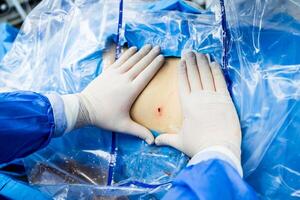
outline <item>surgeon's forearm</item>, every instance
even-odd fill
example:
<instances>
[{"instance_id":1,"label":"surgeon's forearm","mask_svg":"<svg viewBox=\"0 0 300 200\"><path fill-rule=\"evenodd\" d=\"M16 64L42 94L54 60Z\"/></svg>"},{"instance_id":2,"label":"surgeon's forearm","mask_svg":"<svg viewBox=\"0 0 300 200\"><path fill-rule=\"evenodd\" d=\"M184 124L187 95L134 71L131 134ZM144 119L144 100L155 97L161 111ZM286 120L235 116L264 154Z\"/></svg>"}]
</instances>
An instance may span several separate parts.
<instances>
[{"instance_id":1,"label":"surgeon's forearm","mask_svg":"<svg viewBox=\"0 0 300 200\"><path fill-rule=\"evenodd\" d=\"M22 91L17 92L1 93L0 94L0 163L5 163L17 158L22 158L46 146L57 130L54 121L53 110L48 98L38 93Z\"/></svg>"},{"instance_id":2,"label":"surgeon's forearm","mask_svg":"<svg viewBox=\"0 0 300 200\"><path fill-rule=\"evenodd\" d=\"M163 199L221 199L242 199L257 199L256 193L254 191L242 178L236 169L231 164L227 162L222 159L210 159L202 161L194 165L191 165L182 170L172 183L172 187Z\"/></svg>"},{"instance_id":3,"label":"surgeon's forearm","mask_svg":"<svg viewBox=\"0 0 300 200\"><path fill-rule=\"evenodd\" d=\"M191 159L188 164L188 166L195 165L202 162L213 159L216 159L221 160L227 163L233 167L238 173L242 178L243 176L243 172L240 161L240 158L235 155L231 150L224 146L218 145L210 147L209 147L199 152L191 158Z\"/></svg>"}]
</instances>

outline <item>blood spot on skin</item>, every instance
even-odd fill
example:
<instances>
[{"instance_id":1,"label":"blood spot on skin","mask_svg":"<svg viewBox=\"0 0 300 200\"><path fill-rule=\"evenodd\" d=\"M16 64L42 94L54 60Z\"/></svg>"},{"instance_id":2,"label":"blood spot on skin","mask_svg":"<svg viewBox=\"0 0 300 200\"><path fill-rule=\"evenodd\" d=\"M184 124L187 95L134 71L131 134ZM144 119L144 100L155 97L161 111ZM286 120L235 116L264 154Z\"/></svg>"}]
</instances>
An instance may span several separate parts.
<instances>
[{"instance_id":1,"label":"blood spot on skin","mask_svg":"<svg viewBox=\"0 0 300 200\"><path fill-rule=\"evenodd\" d=\"M156 111L157 115L158 116L162 116L162 108L160 107L158 107Z\"/></svg>"}]
</instances>

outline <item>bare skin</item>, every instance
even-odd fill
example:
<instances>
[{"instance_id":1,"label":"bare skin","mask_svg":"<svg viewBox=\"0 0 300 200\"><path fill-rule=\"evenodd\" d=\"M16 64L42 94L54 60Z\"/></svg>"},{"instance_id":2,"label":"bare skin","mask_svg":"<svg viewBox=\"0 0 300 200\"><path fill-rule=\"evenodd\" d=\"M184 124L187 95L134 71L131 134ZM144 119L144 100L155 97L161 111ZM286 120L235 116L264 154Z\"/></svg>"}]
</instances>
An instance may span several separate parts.
<instances>
[{"instance_id":1,"label":"bare skin","mask_svg":"<svg viewBox=\"0 0 300 200\"><path fill-rule=\"evenodd\" d=\"M182 122L182 114L180 105L179 96L177 70L176 68L180 62L180 58L166 58L164 65L147 86L139 96L133 105L130 113L133 120L146 127L152 130L154 130L160 133L176 133L180 129ZM108 66L114 62L114 57L115 49L113 45L104 55L103 61L104 63L104 68Z\"/></svg>"}]
</instances>

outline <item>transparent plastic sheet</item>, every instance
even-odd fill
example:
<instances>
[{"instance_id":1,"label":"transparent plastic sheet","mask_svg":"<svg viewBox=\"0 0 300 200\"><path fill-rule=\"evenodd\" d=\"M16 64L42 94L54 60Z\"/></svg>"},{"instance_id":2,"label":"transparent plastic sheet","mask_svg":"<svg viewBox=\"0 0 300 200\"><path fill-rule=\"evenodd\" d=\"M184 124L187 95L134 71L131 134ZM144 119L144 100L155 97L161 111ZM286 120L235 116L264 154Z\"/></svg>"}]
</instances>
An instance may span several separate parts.
<instances>
[{"instance_id":1,"label":"transparent plastic sheet","mask_svg":"<svg viewBox=\"0 0 300 200\"><path fill-rule=\"evenodd\" d=\"M103 66L103 55L116 38L119 12L119 1L83 0L78 1L66 0L44 0L28 16L11 50L4 58L0 65L0 87L5 87L14 90L31 90L44 93L54 91L63 94L79 92L92 80L101 73ZM73 132L51 142L48 147L25 159L29 180L33 184L56 199L93 199L103 197L114 198L125 196L135 199L160 198L169 189L172 178L186 165L187 157L174 149L149 146L139 139L125 135L117 135L116 143L117 149L115 156L110 154L112 142L111 132L91 127L87 127ZM123 24L120 36L120 44L135 45L139 47L148 43L161 46L164 55L179 57L184 49L192 49L210 54L214 59L220 61L222 56L222 46L220 21L216 21L213 13L205 13L201 10L195 13L195 9L182 1L167 1L168 6L159 1L147 3L140 1L124 1ZM109 178L113 179L112 186L107 186ZM109 174L110 168L114 170Z\"/></svg>"},{"instance_id":2,"label":"transparent plastic sheet","mask_svg":"<svg viewBox=\"0 0 300 200\"><path fill-rule=\"evenodd\" d=\"M300 193L300 99L300 2L291 0L258 0L254 1L236 0L225 1L227 42L225 46L227 52L226 59L229 79L231 83L230 89L239 114L243 133L242 154L242 160L245 177L263 199L299 199Z\"/></svg>"},{"instance_id":3,"label":"transparent plastic sheet","mask_svg":"<svg viewBox=\"0 0 300 200\"><path fill-rule=\"evenodd\" d=\"M0 24L0 62L4 56L10 49L14 40L16 37L18 33L18 30L15 28L7 24L1 23Z\"/></svg>"}]
</instances>

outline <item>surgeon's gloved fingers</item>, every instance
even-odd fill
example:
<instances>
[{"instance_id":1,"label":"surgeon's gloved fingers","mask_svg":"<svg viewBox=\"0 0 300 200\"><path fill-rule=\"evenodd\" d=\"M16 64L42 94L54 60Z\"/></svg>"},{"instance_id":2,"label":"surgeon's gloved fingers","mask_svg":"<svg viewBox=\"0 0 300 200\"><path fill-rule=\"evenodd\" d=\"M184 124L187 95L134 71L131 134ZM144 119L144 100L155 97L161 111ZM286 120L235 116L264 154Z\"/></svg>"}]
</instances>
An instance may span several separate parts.
<instances>
[{"instance_id":1,"label":"surgeon's gloved fingers","mask_svg":"<svg viewBox=\"0 0 300 200\"><path fill-rule=\"evenodd\" d=\"M144 69L148 67L149 63L150 65L154 59L159 55L160 51L160 47L159 46L155 46L157 47L152 48L150 52L144 57L136 64L129 70L126 73L132 80L138 76Z\"/></svg>"},{"instance_id":2,"label":"surgeon's gloved fingers","mask_svg":"<svg viewBox=\"0 0 300 200\"><path fill-rule=\"evenodd\" d=\"M185 60L181 60L177 70L178 75L179 87L179 92L181 97L185 97L187 95L191 92L189 84L187 71L186 62Z\"/></svg>"},{"instance_id":3,"label":"surgeon's gloved fingers","mask_svg":"<svg viewBox=\"0 0 300 200\"><path fill-rule=\"evenodd\" d=\"M156 57L147 68L138 75L133 81L134 85L135 84L138 89L137 90L138 93L146 87L146 86L157 72L163 65L164 63L164 57L161 55L160 55Z\"/></svg>"},{"instance_id":4,"label":"surgeon's gloved fingers","mask_svg":"<svg viewBox=\"0 0 300 200\"><path fill-rule=\"evenodd\" d=\"M160 135L155 138L155 144L159 146L170 146L179 150L180 151L184 150L183 149L183 145L182 145L180 136L177 134L171 134L165 133Z\"/></svg>"},{"instance_id":5,"label":"surgeon's gloved fingers","mask_svg":"<svg viewBox=\"0 0 300 200\"><path fill-rule=\"evenodd\" d=\"M138 48L134 46L130 48L123 53L120 57L120 58L115 61L111 66L112 68L116 68L121 66L123 64L136 53L137 49Z\"/></svg>"},{"instance_id":6,"label":"surgeon's gloved fingers","mask_svg":"<svg viewBox=\"0 0 300 200\"><path fill-rule=\"evenodd\" d=\"M131 121L128 122L124 130L125 132L126 133L140 138L146 141L148 144L152 144L154 142L154 138L152 134L148 129L141 125L131 120Z\"/></svg>"},{"instance_id":7,"label":"surgeon's gloved fingers","mask_svg":"<svg viewBox=\"0 0 300 200\"><path fill-rule=\"evenodd\" d=\"M119 68L120 72L124 73L125 72L126 72L142 59L142 58L148 54L152 48L152 46L148 44L149 45L146 45L136 53L132 56L124 63Z\"/></svg>"},{"instance_id":8,"label":"surgeon's gloved fingers","mask_svg":"<svg viewBox=\"0 0 300 200\"><path fill-rule=\"evenodd\" d=\"M210 64L212 73L215 86L216 91L219 92L224 93L228 93L226 82L221 69L218 63L214 62L213 62Z\"/></svg>"},{"instance_id":9,"label":"surgeon's gloved fingers","mask_svg":"<svg viewBox=\"0 0 300 200\"><path fill-rule=\"evenodd\" d=\"M187 70L189 83L190 85L191 91L195 91L200 90L202 89L202 85L199 72L198 69L195 53L191 51L189 52L187 52L184 56L185 61L186 59Z\"/></svg>"},{"instance_id":10,"label":"surgeon's gloved fingers","mask_svg":"<svg viewBox=\"0 0 300 200\"><path fill-rule=\"evenodd\" d=\"M215 91L214 81L213 80L212 74L207 57L203 54L197 53L196 54L197 63L200 75L202 85L203 89L203 90L214 91Z\"/></svg>"}]
</instances>

